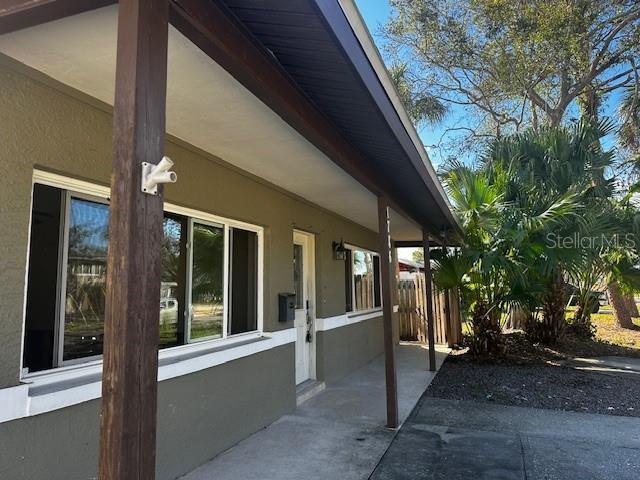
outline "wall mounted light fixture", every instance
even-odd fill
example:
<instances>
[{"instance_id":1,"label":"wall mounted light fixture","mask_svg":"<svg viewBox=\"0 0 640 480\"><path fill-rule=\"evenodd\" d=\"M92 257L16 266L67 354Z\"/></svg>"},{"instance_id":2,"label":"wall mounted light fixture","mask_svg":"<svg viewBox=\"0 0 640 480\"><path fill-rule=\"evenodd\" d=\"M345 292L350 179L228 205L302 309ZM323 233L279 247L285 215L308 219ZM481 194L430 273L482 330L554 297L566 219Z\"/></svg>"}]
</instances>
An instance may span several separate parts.
<instances>
[{"instance_id":1,"label":"wall mounted light fixture","mask_svg":"<svg viewBox=\"0 0 640 480\"><path fill-rule=\"evenodd\" d=\"M347 249L345 248L343 240L339 241L341 242L336 242L334 241L332 245L333 247L333 254L334 260L345 261L347 257Z\"/></svg>"}]
</instances>

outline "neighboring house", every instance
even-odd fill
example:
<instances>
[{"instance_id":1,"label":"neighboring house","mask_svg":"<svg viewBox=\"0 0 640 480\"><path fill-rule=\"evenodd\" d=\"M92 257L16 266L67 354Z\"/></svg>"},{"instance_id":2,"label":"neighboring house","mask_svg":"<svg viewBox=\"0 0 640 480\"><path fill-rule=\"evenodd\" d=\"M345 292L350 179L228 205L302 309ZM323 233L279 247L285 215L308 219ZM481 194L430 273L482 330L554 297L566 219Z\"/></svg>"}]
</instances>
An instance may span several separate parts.
<instances>
[{"instance_id":1,"label":"neighboring house","mask_svg":"<svg viewBox=\"0 0 640 480\"><path fill-rule=\"evenodd\" d=\"M412 260L401 258L398 259L399 270L402 272L408 272L413 273L418 272L424 272L424 262L419 262Z\"/></svg>"},{"instance_id":2,"label":"neighboring house","mask_svg":"<svg viewBox=\"0 0 640 480\"><path fill-rule=\"evenodd\" d=\"M424 273L424 263L411 260L403 258L398 258L399 279L403 280L404 279L408 280L413 278L416 273Z\"/></svg>"},{"instance_id":3,"label":"neighboring house","mask_svg":"<svg viewBox=\"0 0 640 480\"><path fill-rule=\"evenodd\" d=\"M333 383L383 352L383 297L381 292L380 219L379 196L387 201L391 239L421 244L424 229L434 238L457 229L443 191L421 143L398 99L372 40L351 0L229 0L209 2L176 2L218 9L205 19L196 10L179 12L173 1L169 39L165 153L174 160L179 182L165 187L160 312L157 459L157 476L164 479L177 477L296 408L296 386L310 380ZM0 269L0 478L73 479L95 477L98 458L102 359L112 153L117 7L106 1L66 2L86 12L52 8L29 13L47 2L24 2L24 8L0 10L0 210L2 219ZM294 319L282 318L278 295L295 292Z\"/></svg>"}]
</instances>

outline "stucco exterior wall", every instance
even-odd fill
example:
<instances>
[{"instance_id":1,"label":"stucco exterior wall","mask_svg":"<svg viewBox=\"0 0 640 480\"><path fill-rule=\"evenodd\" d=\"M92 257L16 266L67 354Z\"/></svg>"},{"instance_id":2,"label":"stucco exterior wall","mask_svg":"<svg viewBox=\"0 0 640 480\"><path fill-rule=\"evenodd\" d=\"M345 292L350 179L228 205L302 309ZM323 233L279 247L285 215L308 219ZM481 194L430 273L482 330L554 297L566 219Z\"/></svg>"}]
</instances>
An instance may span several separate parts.
<instances>
[{"instance_id":1,"label":"stucco exterior wall","mask_svg":"<svg viewBox=\"0 0 640 480\"><path fill-rule=\"evenodd\" d=\"M34 75L5 58L0 58L0 219L0 329L0 388L18 384L20 371L32 175L33 169L38 168L105 185L109 183L111 164L112 120L110 108L54 82ZM344 314L344 265L332 257L332 242L340 239L376 251L376 233L313 205L226 163L222 160L173 138L167 138L166 153L175 160L179 181L165 188L165 199L172 203L226 217L265 226L264 277L264 325L266 332L294 326L277 322L277 293L293 289L292 232L295 227L316 234L316 317L327 317Z\"/></svg>"},{"instance_id":2,"label":"stucco exterior wall","mask_svg":"<svg viewBox=\"0 0 640 480\"><path fill-rule=\"evenodd\" d=\"M383 335L382 316L356 323L340 328L317 332L316 337L317 364L316 368L317 378L328 383L332 383L342 378L354 370L364 365L383 352Z\"/></svg>"},{"instance_id":3,"label":"stucco exterior wall","mask_svg":"<svg viewBox=\"0 0 640 480\"><path fill-rule=\"evenodd\" d=\"M111 167L112 120L110 108L41 76L0 56L0 226L0 389L18 384L21 364L25 290L33 172L36 168L108 186ZM344 315L344 263L333 260L332 241L341 240L376 251L376 233L303 200L175 138L167 138L166 153L175 160L179 181L164 190L167 202L264 227L264 330L273 331L293 327L293 323L277 323L277 293L293 290L293 229L315 233L316 283L316 316L323 318ZM292 343L159 383L158 416L157 479L176 478L295 408L295 349ZM82 479L95 477L98 457L100 399L0 424L0 477L15 479ZM335 381L382 352L382 320L378 318L317 334L317 377L330 382Z\"/></svg>"},{"instance_id":4,"label":"stucco exterior wall","mask_svg":"<svg viewBox=\"0 0 640 480\"><path fill-rule=\"evenodd\" d=\"M268 425L281 416L295 409L294 365L294 344L289 344L196 373L160 382L158 394L158 421L156 467L158 480L173 479L193 469L252 433ZM97 477L100 399L43 414L0 424L0 478L10 480L84 480Z\"/></svg>"}]
</instances>

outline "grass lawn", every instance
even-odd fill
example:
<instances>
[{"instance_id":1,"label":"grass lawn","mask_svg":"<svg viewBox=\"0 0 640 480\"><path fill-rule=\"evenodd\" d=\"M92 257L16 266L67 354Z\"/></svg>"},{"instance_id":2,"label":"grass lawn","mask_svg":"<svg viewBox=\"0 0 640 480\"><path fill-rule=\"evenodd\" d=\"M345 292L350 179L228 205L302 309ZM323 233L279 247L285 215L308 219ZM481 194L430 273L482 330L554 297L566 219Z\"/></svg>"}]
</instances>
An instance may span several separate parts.
<instances>
[{"instance_id":1,"label":"grass lawn","mask_svg":"<svg viewBox=\"0 0 640 480\"><path fill-rule=\"evenodd\" d=\"M592 321L596 328L596 339L623 347L640 349L640 318L634 318L633 321L637 328L634 330L622 329L615 326L614 321L613 314L609 313L592 314Z\"/></svg>"}]
</instances>

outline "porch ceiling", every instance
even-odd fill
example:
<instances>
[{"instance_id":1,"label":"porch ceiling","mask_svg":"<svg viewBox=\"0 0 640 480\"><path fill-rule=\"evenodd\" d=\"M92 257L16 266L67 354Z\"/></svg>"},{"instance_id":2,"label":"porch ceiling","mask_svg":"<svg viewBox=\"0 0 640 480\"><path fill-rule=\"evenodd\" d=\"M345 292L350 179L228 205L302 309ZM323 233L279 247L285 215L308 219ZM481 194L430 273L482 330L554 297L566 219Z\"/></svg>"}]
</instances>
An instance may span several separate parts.
<instances>
[{"instance_id":1,"label":"porch ceiling","mask_svg":"<svg viewBox=\"0 0 640 480\"><path fill-rule=\"evenodd\" d=\"M175 29L170 26L169 37L167 102L167 132L278 186L377 232L376 197L340 168ZM114 91L117 19L117 6L103 8L0 36L0 52L61 82L109 105L113 105ZM392 234L396 240L415 239L420 231L402 216L395 215Z\"/></svg>"}]
</instances>

